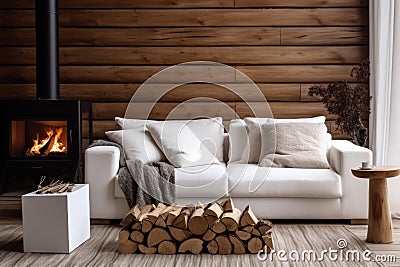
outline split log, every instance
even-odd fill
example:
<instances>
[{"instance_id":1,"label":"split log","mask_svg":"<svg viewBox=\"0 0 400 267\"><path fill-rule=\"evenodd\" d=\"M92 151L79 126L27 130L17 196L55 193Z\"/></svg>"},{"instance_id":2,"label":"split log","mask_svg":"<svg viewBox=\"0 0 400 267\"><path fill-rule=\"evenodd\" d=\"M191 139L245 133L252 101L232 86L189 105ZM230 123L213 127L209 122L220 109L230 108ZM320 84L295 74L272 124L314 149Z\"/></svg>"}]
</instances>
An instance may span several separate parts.
<instances>
[{"instance_id":1,"label":"split log","mask_svg":"<svg viewBox=\"0 0 400 267\"><path fill-rule=\"evenodd\" d=\"M161 227L165 227L167 226L165 221L161 215L157 218L157 219L155 223L155 225Z\"/></svg>"},{"instance_id":2,"label":"split log","mask_svg":"<svg viewBox=\"0 0 400 267\"><path fill-rule=\"evenodd\" d=\"M164 209L160 215L166 223L166 221L168 216L170 212L177 208L176 204L171 204L173 205L168 206Z\"/></svg>"},{"instance_id":3,"label":"split log","mask_svg":"<svg viewBox=\"0 0 400 267\"><path fill-rule=\"evenodd\" d=\"M125 243L129 238L130 234L130 231L126 228L124 228L120 230L118 238L118 242L121 244Z\"/></svg>"},{"instance_id":4,"label":"split log","mask_svg":"<svg viewBox=\"0 0 400 267\"><path fill-rule=\"evenodd\" d=\"M139 244L138 247L140 252L144 254L153 254L157 252L157 247L148 247L142 244Z\"/></svg>"},{"instance_id":5,"label":"split log","mask_svg":"<svg viewBox=\"0 0 400 267\"><path fill-rule=\"evenodd\" d=\"M250 225L243 227L242 230L247 232L253 235L257 236L261 236L261 234L259 230L254 227L256 226L252 225Z\"/></svg>"},{"instance_id":6,"label":"split log","mask_svg":"<svg viewBox=\"0 0 400 267\"><path fill-rule=\"evenodd\" d=\"M123 254L132 254L136 253L136 252L138 248L138 244L130 240L128 240L126 241L120 245L118 249L118 253Z\"/></svg>"},{"instance_id":7,"label":"split log","mask_svg":"<svg viewBox=\"0 0 400 267\"><path fill-rule=\"evenodd\" d=\"M207 249L210 254L214 255L218 253L218 244L215 240L211 240L207 245Z\"/></svg>"},{"instance_id":8,"label":"split log","mask_svg":"<svg viewBox=\"0 0 400 267\"><path fill-rule=\"evenodd\" d=\"M272 236L272 233L270 232L269 231L266 235L262 236L262 238L264 242L268 249L268 253L270 250L271 249L275 248L274 247Z\"/></svg>"},{"instance_id":9,"label":"split log","mask_svg":"<svg viewBox=\"0 0 400 267\"><path fill-rule=\"evenodd\" d=\"M215 239L218 244L218 253L223 255L227 255L232 253L232 244L229 240L225 235L217 235Z\"/></svg>"},{"instance_id":10,"label":"split log","mask_svg":"<svg viewBox=\"0 0 400 267\"><path fill-rule=\"evenodd\" d=\"M168 212L167 217L166 223L168 226L172 225L177 216L181 213L182 209L182 207L178 206L174 207L171 211Z\"/></svg>"},{"instance_id":11,"label":"split log","mask_svg":"<svg viewBox=\"0 0 400 267\"><path fill-rule=\"evenodd\" d=\"M161 228L153 228L149 233L147 239L147 245L150 247L154 246L162 242L162 241L171 240L172 240L171 236L165 229Z\"/></svg>"},{"instance_id":12,"label":"split log","mask_svg":"<svg viewBox=\"0 0 400 267\"><path fill-rule=\"evenodd\" d=\"M225 224L224 224L218 219L214 224L212 227L212 231L213 231L218 234L221 233L225 232L226 231L226 227Z\"/></svg>"},{"instance_id":13,"label":"split log","mask_svg":"<svg viewBox=\"0 0 400 267\"><path fill-rule=\"evenodd\" d=\"M241 217L240 220L240 225L241 227L249 225L254 225L258 223L258 220L252 211L249 205L248 205L243 212Z\"/></svg>"},{"instance_id":14,"label":"split log","mask_svg":"<svg viewBox=\"0 0 400 267\"><path fill-rule=\"evenodd\" d=\"M254 237L250 239L247 245L247 250L248 248L249 252L255 254L262 249L262 240L258 237Z\"/></svg>"},{"instance_id":15,"label":"split log","mask_svg":"<svg viewBox=\"0 0 400 267\"><path fill-rule=\"evenodd\" d=\"M200 253L202 250L204 241L198 238L190 238L181 243L181 244L179 247L178 252L180 253L184 253L189 252L196 255Z\"/></svg>"},{"instance_id":16,"label":"split log","mask_svg":"<svg viewBox=\"0 0 400 267\"><path fill-rule=\"evenodd\" d=\"M269 221L261 219L256 225L256 229L258 229L262 236L263 235L264 235L272 229L272 223Z\"/></svg>"},{"instance_id":17,"label":"split log","mask_svg":"<svg viewBox=\"0 0 400 267\"><path fill-rule=\"evenodd\" d=\"M181 212L175 219L172 224L175 228L176 227L183 229L187 229L188 227L188 219L191 213L191 210L188 208L184 208Z\"/></svg>"},{"instance_id":18,"label":"split log","mask_svg":"<svg viewBox=\"0 0 400 267\"><path fill-rule=\"evenodd\" d=\"M211 216L218 218L221 216L224 211L222 207L218 202L212 204L204 211L204 215Z\"/></svg>"},{"instance_id":19,"label":"split log","mask_svg":"<svg viewBox=\"0 0 400 267\"><path fill-rule=\"evenodd\" d=\"M187 239L192 236L192 233L189 231L185 229L182 229L171 226L168 227L170 233L175 240L179 241L183 241Z\"/></svg>"},{"instance_id":20,"label":"split log","mask_svg":"<svg viewBox=\"0 0 400 267\"><path fill-rule=\"evenodd\" d=\"M129 210L129 211L124 217L120 224L121 226L126 227L130 227L137 219L141 212L138 206L139 205L135 205L134 207Z\"/></svg>"},{"instance_id":21,"label":"split log","mask_svg":"<svg viewBox=\"0 0 400 267\"><path fill-rule=\"evenodd\" d=\"M236 231L238 228L240 220L241 215L241 211L239 209L235 208L233 208L232 212L227 212L222 215L221 221L226 227L228 231Z\"/></svg>"},{"instance_id":22,"label":"split log","mask_svg":"<svg viewBox=\"0 0 400 267\"><path fill-rule=\"evenodd\" d=\"M243 240L241 241L246 241L250 239L251 237L251 233L249 233L245 231L241 230L238 230L235 232L239 239Z\"/></svg>"},{"instance_id":23,"label":"split log","mask_svg":"<svg viewBox=\"0 0 400 267\"><path fill-rule=\"evenodd\" d=\"M153 210L155 209L155 205L153 204L147 204L149 205L145 205L142 209L140 215L139 214L138 219L140 222L144 219L147 218L148 214Z\"/></svg>"},{"instance_id":24,"label":"split log","mask_svg":"<svg viewBox=\"0 0 400 267\"><path fill-rule=\"evenodd\" d=\"M133 222L131 229L134 230L141 230L141 223L139 222L135 222L134 224Z\"/></svg>"},{"instance_id":25,"label":"split log","mask_svg":"<svg viewBox=\"0 0 400 267\"><path fill-rule=\"evenodd\" d=\"M153 225L155 223L162 212L166 209L166 205L162 204L164 203L159 203L156 208L147 215L147 217Z\"/></svg>"},{"instance_id":26,"label":"split log","mask_svg":"<svg viewBox=\"0 0 400 267\"><path fill-rule=\"evenodd\" d=\"M147 233L153 228L153 224L150 220L149 218L145 218L144 220L143 218L142 225L141 229L143 233Z\"/></svg>"},{"instance_id":27,"label":"split log","mask_svg":"<svg viewBox=\"0 0 400 267\"><path fill-rule=\"evenodd\" d=\"M208 227L211 228L213 225L218 219L217 217L211 215L207 215L205 216L208 223Z\"/></svg>"},{"instance_id":28,"label":"split log","mask_svg":"<svg viewBox=\"0 0 400 267\"><path fill-rule=\"evenodd\" d=\"M205 233L208 229L208 223L206 219L203 215L204 214L204 210L203 208L199 208L195 210L191 216L188 222L188 227L191 232L196 235L201 235Z\"/></svg>"},{"instance_id":29,"label":"split log","mask_svg":"<svg viewBox=\"0 0 400 267\"><path fill-rule=\"evenodd\" d=\"M234 208L234 206L233 202L231 198L228 198L224 200L221 204L221 205L223 208L224 212L232 212Z\"/></svg>"},{"instance_id":30,"label":"split log","mask_svg":"<svg viewBox=\"0 0 400 267\"><path fill-rule=\"evenodd\" d=\"M208 229L204 235L203 235L202 239L205 241L210 241L214 239L216 235L216 233L209 229Z\"/></svg>"},{"instance_id":31,"label":"split log","mask_svg":"<svg viewBox=\"0 0 400 267\"><path fill-rule=\"evenodd\" d=\"M229 237L229 239L233 246L233 253L236 254L245 254L246 252L244 244L237 236L230 234Z\"/></svg>"},{"instance_id":32,"label":"split log","mask_svg":"<svg viewBox=\"0 0 400 267\"><path fill-rule=\"evenodd\" d=\"M136 242L137 243L143 243L144 239L144 237L145 237L143 233L139 231L132 231L132 233L130 235L131 240Z\"/></svg>"},{"instance_id":33,"label":"split log","mask_svg":"<svg viewBox=\"0 0 400 267\"><path fill-rule=\"evenodd\" d=\"M162 241L158 246L158 252L159 254L168 255L176 254L176 244L171 241Z\"/></svg>"}]
</instances>

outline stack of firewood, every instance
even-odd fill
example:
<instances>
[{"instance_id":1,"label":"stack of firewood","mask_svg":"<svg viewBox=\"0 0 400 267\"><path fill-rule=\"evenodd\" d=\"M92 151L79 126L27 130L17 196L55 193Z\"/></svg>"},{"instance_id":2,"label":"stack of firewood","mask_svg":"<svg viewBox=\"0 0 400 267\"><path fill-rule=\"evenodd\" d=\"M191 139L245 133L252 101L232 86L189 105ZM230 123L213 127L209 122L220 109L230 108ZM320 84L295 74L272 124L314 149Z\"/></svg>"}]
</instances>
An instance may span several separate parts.
<instances>
[{"instance_id":1,"label":"stack of firewood","mask_svg":"<svg viewBox=\"0 0 400 267\"><path fill-rule=\"evenodd\" d=\"M43 175L37 189L36 194L48 194L57 193L72 192L72 191L75 186L75 184L67 182L64 182L59 180L50 182L51 183L46 186L43 186L43 182L45 181L45 177Z\"/></svg>"},{"instance_id":2,"label":"stack of firewood","mask_svg":"<svg viewBox=\"0 0 400 267\"><path fill-rule=\"evenodd\" d=\"M160 203L157 207L153 205L147 205L140 209L136 206L129 211L121 222L122 228L119 233L119 253L139 253L152 254L156 253L165 254L188 253L198 254L202 252L214 254L234 254L257 253L266 247L267 251L273 248L272 233L272 225L270 221L257 219L249 205L242 212L234 206L230 198L220 203L213 203L204 207L204 205L184 207L175 204L168 206Z\"/></svg>"}]
</instances>

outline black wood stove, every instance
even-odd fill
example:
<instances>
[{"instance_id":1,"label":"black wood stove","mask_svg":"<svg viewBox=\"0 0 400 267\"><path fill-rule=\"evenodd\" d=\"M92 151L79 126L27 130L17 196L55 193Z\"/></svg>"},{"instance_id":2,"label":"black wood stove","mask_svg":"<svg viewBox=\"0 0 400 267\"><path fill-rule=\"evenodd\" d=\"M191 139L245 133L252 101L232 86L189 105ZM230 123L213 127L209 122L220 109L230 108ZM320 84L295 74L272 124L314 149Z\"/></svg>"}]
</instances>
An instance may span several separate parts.
<instances>
[{"instance_id":1,"label":"black wood stove","mask_svg":"<svg viewBox=\"0 0 400 267\"><path fill-rule=\"evenodd\" d=\"M36 0L35 7L36 29L36 70L37 100L15 101L1 101L0 124L0 163L3 174L1 179L6 180L11 174L24 175L30 175L35 178L43 175L55 177L67 173L74 174L83 149L82 144L82 136L92 142L92 121L91 102L78 100L59 100L59 91L58 32L57 0Z\"/></svg>"}]
</instances>

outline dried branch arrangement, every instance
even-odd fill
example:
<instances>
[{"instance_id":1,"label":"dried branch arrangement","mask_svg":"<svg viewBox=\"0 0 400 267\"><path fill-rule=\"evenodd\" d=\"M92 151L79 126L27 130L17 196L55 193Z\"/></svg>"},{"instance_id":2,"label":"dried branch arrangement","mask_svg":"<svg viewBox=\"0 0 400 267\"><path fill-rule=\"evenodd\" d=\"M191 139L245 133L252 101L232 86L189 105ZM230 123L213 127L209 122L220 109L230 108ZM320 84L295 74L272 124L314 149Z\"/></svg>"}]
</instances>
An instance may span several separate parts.
<instances>
[{"instance_id":1,"label":"dried branch arrangement","mask_svg":"<svg viewBox=\"0 0 400 267\"><path fill-rule=\"evenodd\" d=\"M156 253L163 254L189 253L196 254L202 253L219 254L242 254L249 253L254 254L266 247L268 252L273 248L272 233L272 223L266 220L258 220L248 205L243 212L234 206L232 200L229 198L221 203L213 203L205 207L201 204L197 206L183 207L175 204L168 206L161 203L157 206L147 205L140 209L137 205L129 211L121 222L122 229L120 230L118 239L120 245L118 253L137 253L152 254Z\"/></svg>"},{"instance_id":2,"label":"dried branch arrangement","mask_svg":"<svg viewBox=\"0 0 400 267\"><path fill-rule=\"evenodd\" d=\"M55 193L72 192L72 191L75 186L75 184L67 182L64 182L59 180L50 182L50 184L46 186L43 186L43 184L46 178L45 176L42 176L36 192L36 194L51 194Z\"/></svg>"},{"instance_id":3,"label":"dried branch arrangement","mask_svg":"<svg viewBox=\"0 0 400 267\"><path fill-rule=\"evenodd\" d=\"M329 113L337 115L338 117L336 121L337 129L351 136L353 143L362 146L364 146L368 137L368 130L364 125L362 121L362 114L369 114L370 112L369 103L371 99L369 92L369 76L370 78L369 63L368 59L361 61L359 66L354 67L351 71L350 76L356 78L356 84L350 84L346 81L330 83L326 86L322 85L315 85L309 88L308 95L312 96L316 95L322 97L322 100Z\"/></svg>"}]
</instances>

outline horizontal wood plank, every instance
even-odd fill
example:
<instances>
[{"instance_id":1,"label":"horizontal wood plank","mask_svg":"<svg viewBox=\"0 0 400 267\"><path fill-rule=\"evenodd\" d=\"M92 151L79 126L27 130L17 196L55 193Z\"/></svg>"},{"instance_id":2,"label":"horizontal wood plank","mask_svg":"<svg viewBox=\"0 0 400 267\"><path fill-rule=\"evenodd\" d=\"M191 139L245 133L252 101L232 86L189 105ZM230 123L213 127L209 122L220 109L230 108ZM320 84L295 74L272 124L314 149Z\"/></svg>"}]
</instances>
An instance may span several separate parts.
<instances>
[{"instance_id":1,"label":"horizontal wood plank","mask_svg":"<svg viewBox=\"0 0 400 267\"><path fill-rule=\"evenodd\" d=\"M274 27L194 27L172 28L80 28L59 28L60 46L163 46L229 46L252 45L280 45L280 28ZM5 46L35 46L35 32L34 28L3 28L0 37L0 45Z\"/></svg>"},{"instance_id":2,"label":"horizontal wood plank","mask_svg":"<svg viewBox=\"0 0 400 267\"><path fill-rule=\"evenodd\" d=\"M123 8L213 8L234 7L234 0L198 0L194 1L180 0L111 0L59 0L59 8L72 8L76 9L85 8L116 8L114 7ZM0 1L0 8L23 8L25 9L34 8L34 4L35 0L17 0L13 1Z\"/></svg>"},{"instance_id":3,"label":"horizontal wood plank","mask_svg":"<svg viewBox=\"0 0 400 267\"><path fill-rule=\"evenodd\" d=\"M238 66L237 69L250 77L254 82L261 83L275 83L300 82L305 83L341 81L342 80L355 81L349 75L353 65L277 65L275 66ZM161 66L62 66L60 69L60 83L128 83L143 82L151 76L164 68ZM35 66L0 66L0 81L3 83L35 83ZM235 72L228 70L215 70L211 68L204 70L204 77L209 78L209 81L232 83L235 79ZM165 79L159 80L159 83L178 83L184 80L194 78L190 81L196 81L196 67L193 67L193 71L188 70L184 73L179 73L174 77L165 77ZM242 81L236 80L240 83Z\"/></svg>"},{"instance_id":4,"label":"horizontal wood plank","mask_svg":"<svg viewBox=\"0 0 400 267\"><path fill-rule=\"evenodd\" d=\"M60 66L60 83L130 83L143 82L156 73L166 68L165 66ZM174 75L165 75L157 81L160 83L177 83L189 81L191 82L198 81L235 83L235 70L232 68L228 68L216 66L203 66L201 67L193 65L194 66L186 66L181 68L177 67ZM35 66L0 66L0 83L35 83Z\"/></svg>"},{"instance_id":5,"label":"horizontal wood plank","mask_svg":"<svg viewBox=\"0 0 400 267\"><path fill-rule=\"evenodd\" d=\"M184 28L104 28L60 28L60 46L178 46L222 46L281 45L299 45L368 45L368 27L282 27L281 29L276 27L186 27ZM34 28L3 28L0 37L0 46L35 46L35 32Z\"/></svg>"},{"instance_id":6,"label":"horizontal wood plank","mask_svg":"<svg viewBox=\"0 0 400 267\"><path fill-rule=\"evenodd\" d=\"M235 111L235 102L230 102L208 103L188 102L178 103L180 102L158 103L152 103L136 102L128 104L129 103L95 103L92 105L93 109L93 118L105 120L113 119L117 116L122 117L144 119L153 119L157 120L164 119L190 119L206 117L221 117L225 120L230 120L236 118Z\"/></svg>"},{"instance_id":7,"label":"horizontal wood plank","mask_svg":"<svg viewBox=\"0 0 400 267\"><path fill-rule=\"evenodd\" d=\"M238 66L237 70L242 72L255 82L260 83L299 83L330 82L343 80L354 81L349 75L353 65L275 65L273 66ZM151 76L165 68L162 66L62 66L60 69L60 83L132 83L143 82ZM35 83L35 66L0 66L0 81L3 83ZM225 69L221 70L210 67L209 69L204 69L203 76L209 79L209 82L222 82L231 83L235 81L235 74L234 70ZM178 73L174 77L170 76L159 80L159 83L178 83L184 80L189 80L193 83L198 77L199 73L196 73L196 67L192 67L193 71L189 69L182 73ZM242 82L239 78L236 82Z\"/></svg>"},{"instance_id":8,"label":"horizontal wood plank","mask_svg":"<svg viewBox=\"0 0 400 267\"><path fill-rule=\"evenodd\" d=\"M59 11L59 24L63 27L98 27L102 26L113 27L161 27L198 26L202 27L207 26L359 26L368 24L368 8L339 8L317 9L283 9L178 9L168 10L157 9L147 10L143 9L133 10L75 10L67 9ZM30 27L34 26L34 10L0 10L0 27Z\"/></svg>"},{"instance_id":9,"label":"horizontal wood plank","mask_svg":"<svg viewBox=\"0 0 400 267\"><path fill-rule=\"evenodd\" d=\"M229 89L213 84L186 84L177 87L165 94L159 101L164 102L178 102L200 98L203 102L205 97L225 102L243 101L244 98L247 101L260 101L259 94L253 86L247 85L227 85ZM77 99L104 102L129 102L141 84L60 84L60 95L61 99ZM300 84L258 84L261 94L269 101L300 101ZM35 99L36 95L36 84L0 84L0 99ZM136 101L152 101L156 97L149 92L148 94L144 93L139 97L135 97ZM170 85L159 84L161 85L153 85L162 88ZM234 93L238 91L240 95Z\"/></svg>"},{"instance_id":10,"label":"horizontal wood plank","mask_svg":"<svg viewBox=\"0 0 400 267\"><path fill-rule=\"evenodd\" d=\"M353 66L349 65L298 65L292 66L286 65L279 65L275 66L238 66L237 69L247 75L255 82L259 83L264 82L268 83L277 82L305 82L303 83L312 82L327 82L345 80L353 81L354 79L349 76Z\"/></svg>"},{"instance_id":11,"label":"horizontal wood plank","mask_svg":"<svg viewBox=\"0 0 400 267\"><path fill-rule=\"evenodd\" d=\"M368 56L368 46L329 46L317 47L299 46L295 47L289 46L277 46L265 47L261 46L253 47L241 47L140 47L132 48L110 47L64 47L60 48L60 64L67 65L111 65L115 64L124 65L166 65L177 64L192 61L209 61L227 64L265 64L356 64ZM18 48L12 47L3 47L0 51L0 64L11 64L28 65L35 64L35 48L22 47Z\"/></svg>"},{"instance_id":12,"label":"horizontal wood plank","mask_svg":"<svg viewBox=\"0 0 400 267\"><path fill-rule=\"evenodd\" d=\"M351 7L368 6L368 1L366 0L235 0L235 6L238 7Z\"/></svg>"},{"instance_id":13,"label":"horizontal wood plank","mask_svg":"<svg viewBox=\"0 0 400 267\"><path fill-rule=\"evenodd\" d=\"M369 31L367 27L281 27L281 44L284 45L358 45L368 45L369 39Z\"/></svg>"},{"instance_id":14,"label":"horizontal wood plank","mask_svg":"<svg viewBox=\"0 0 400 267\"><path fill-rule=\"evenodd\" d=\"M106 138L105 132L108 131L110 131L118 129L114 120L101 121L95 120L93 122L93 139Z\"/></svg>"},{"instance_id":15,"label":"horizontal wood plank","mask_svg":"<svg viewBox=\"0 0 400 267\"><path fill-rule=\"evenodd\" d=\"M287 103L273 102L268 104L272 112L274 118L283 118L281 119L290 118L301 118L319 116L325 116L329 119L335 119L335 116L329 114L325 108L322 103L303 103L299 102L293 103ZM240 118L249 117L253 117L259 113L263 113L266 108L266 103L258 102L260 103L251 103L251 109L248 104L243 102L236 102L236 112Z\"/></svg>"},{"instance_id":16,"label":"horizontal wood plank","mask_svg":"<svg viewBox=\"0 0 400 267\"><path fill-rule=\"evenodd\" d=\"M329 9L241 9L237 10L233 9L213 9L205 10L201 9L185 10L89 10L72 11L66 10L60 13L60 24L64 26L106 26L135 27L144 26L149 27L166 26L314 26L367 25L368 21L366 15L369 9L361 8L331 8Z\"/></svg>"},{"instance_id":17,"label":"horizontal wood plank","mask_svg":"<svg viewBox=\"0 0 400 267\"><path fill-rule=\"evenodd\" d=\"M368 0L301 0L283 0L285 1L277 0L216 0L218 1L210 0L189 1L185 0L173 0L168 1L162 0L137 0L133 1L125 0L115 0L111 1L107 0L59 0L59 8L113 8L117 6L120 8L203 8L234 7L353 7L368 6ZM13 9L27 9L34 8L34 0L20 0L16 1L0 1L0 8Z\"/></svg>"}]
</instances>

